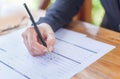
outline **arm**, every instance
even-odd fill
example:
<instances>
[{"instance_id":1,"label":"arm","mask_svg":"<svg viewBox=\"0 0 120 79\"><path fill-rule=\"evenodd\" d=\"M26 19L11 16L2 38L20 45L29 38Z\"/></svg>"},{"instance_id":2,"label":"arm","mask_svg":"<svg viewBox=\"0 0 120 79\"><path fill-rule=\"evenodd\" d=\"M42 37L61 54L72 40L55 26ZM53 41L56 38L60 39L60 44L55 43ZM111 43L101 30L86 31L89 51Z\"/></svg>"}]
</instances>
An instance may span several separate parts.
<instances>
[{"instance_id":1,"label":"arm","mask_svg":"<svg viewBox=\"0 0 120 79\"><path fill-rule=\"evenodd\" d=\"M101 0L101 2L105 10L105 15L103 21L102 26L109 29L120 32L120 26L119 28L120 20L120 0Z\"/></svg>"},{"instance_id":2,"label":"arm","mask_svg":"<svg viewBox=\"0 0 120 79\"><path fill-rule=\"evenodd\" d=\"M45 17L40 18L38 22L37 21L38 24L42 23L46 23L50 25L54 31L55 31L61 27L67 24L71 21L73 16L79 11L80 7L82 4L84 0L56 0L56 2L48 9Z\"/></svg>"},{"instance_id":3,"label":"arm","mask_svg":"<svg viewBox=\"0 0 120 79\"><path fill-rule=\"evenodd\" d=\"M24 42L28 50L33 56L42 55L46 53L48 48L49 51L53 51L54 46L55 42L55 38L53 30L54 31L55 31L61 27L67 24L71 21L73 16L77 13L80 7L81 4L82 6L83 0L56 0L56 1L47 12L45 17L39 19L39 21L37 23L39 24L38 27L42 35L45 40L45 43L46 41L48 47L47 48L43 46L39 40L39 38L38 38L36 33L33 27L28 28L23 34Z\"/></svg>"}]
</instances>

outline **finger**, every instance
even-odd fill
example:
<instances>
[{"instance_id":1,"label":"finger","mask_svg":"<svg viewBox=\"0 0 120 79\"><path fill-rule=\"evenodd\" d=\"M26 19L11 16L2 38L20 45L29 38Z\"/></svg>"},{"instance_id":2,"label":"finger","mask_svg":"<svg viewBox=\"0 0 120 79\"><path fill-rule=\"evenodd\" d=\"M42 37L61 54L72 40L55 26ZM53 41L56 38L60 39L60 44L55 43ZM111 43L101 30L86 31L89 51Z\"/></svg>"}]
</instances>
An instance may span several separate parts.
<instances>
[{"instance_id":1,"label":"finger","mask_svg":"<svg viewBox=\"0 0 120 79\"><path fill-rule=\"evenodd\" d=\"M47 51L47 50L43 45L38 42L37 35L35 31L33 30L35 29L29 29L30 31L29 32L31 33L28 33L27 37L28 35L27 41L28 39L28 43L29 47L28 45L30 52L31 50L31 54L35 56L40 55L42 55L46 53Z\"/></svg>"},{"instance_id":2,"label":"finger","mask_svg":"<svg viewBox=\"0 0 120 79\"><path fill-rule=\"evenodd\" d=\"M26 32L26 31L22 33L22 37L24 41L25 40L27 39Z\"/></svg>"},{"instance_id":3,"label":"finger","mask_svg":"<svg viewBox=\"0 0 120 79\"><path fill-rule=\"evenodd\" d=\"M24 43L26 47L27 48L29 53L31 54L31 52L29 48L30 48L27 41L24 40Z\"/></svg>"},{"instance_id":4,"label":"finger","mask_svg":"<svg viewBox=\"0 0 120 79\"><path fill-rule=\"evenodd\" d=\"M30 49L30 48L27 41L24 41L25 44L29 52L32 56L37 56L44 55L44 52L43 54L40 50L36 50L35 47L34 47Z\"/></svg>"},{"instance_id":5,"label":"finger","mask_svg":"<svg viewBox=\"0 0 120 79\"><path fill-rule=\"evenodd\" d=\"M22 33L22 35L24 43L30 53L30 49L28 48L30 48L28 43L27 36L27 31L26 31Z\"/></svg>"},{"instance_id":6,"label":"finger","mask_svg":"<svg viewBox=\"0 0 120 79\"><path fill-rule=\"evenodd\" d=\"M28 35L27 35L29 32L28 28L26 31L22 33L22 38L23 36L24 43L28 50L30 54L32 54L30 50L30 46L28 42L28 37L27 39Z\"/></svg>"},{"instance_id":7,"label":"finger","mask_svg":"<svg viewBox=\"0 0 120 79\"><path fill-rule=\"evenodd\" d=\"M33 44L30 51L33 51L30 53L34 56L37 56L46 54L48 52L46 48L42 45L37 44L39 43L34 43L34 46ZM39 48L39 49L38 50L38 48Z\"/></svg>"},{"instance_id":8,"label":"finger","mask_svg":"<svg viewBox=\"0 0 120 79\"><path fill-rule=\"evenodd\" d=\"M22 34L23 40L24 38L24 43L28 50L30 54L33 54L31 55L35 56L37 55L33 52L39 52L34 50L32 49L34 48L32 48L30 43L28 42L29 38L28 39L29 33L30 35L32 31L31 28L29 28ZM42 51L38 51L40 52ZM35 34L34 33L34 35L35 35Z\"/></svg>"}]
</instances>

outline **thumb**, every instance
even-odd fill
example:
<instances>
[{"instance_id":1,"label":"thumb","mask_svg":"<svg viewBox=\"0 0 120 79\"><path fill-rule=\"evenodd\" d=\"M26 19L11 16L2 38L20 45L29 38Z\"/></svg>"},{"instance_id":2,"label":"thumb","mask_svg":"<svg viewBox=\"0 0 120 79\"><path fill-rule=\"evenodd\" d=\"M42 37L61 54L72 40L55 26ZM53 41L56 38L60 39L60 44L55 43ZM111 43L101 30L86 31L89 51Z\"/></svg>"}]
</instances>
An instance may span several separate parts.
<instances>
[{"instance_id":1,"label":"thumb","mask_svg":"<svg viewBox=\"0 0 120 79\"><path fill-rule=\"evenodd\" d=\"M46 41L48 48L48 49L50 52L53 51L55 42L55 38L54 33L48 33L47 36L47 40Z\"/></svg>"}]
</instances>

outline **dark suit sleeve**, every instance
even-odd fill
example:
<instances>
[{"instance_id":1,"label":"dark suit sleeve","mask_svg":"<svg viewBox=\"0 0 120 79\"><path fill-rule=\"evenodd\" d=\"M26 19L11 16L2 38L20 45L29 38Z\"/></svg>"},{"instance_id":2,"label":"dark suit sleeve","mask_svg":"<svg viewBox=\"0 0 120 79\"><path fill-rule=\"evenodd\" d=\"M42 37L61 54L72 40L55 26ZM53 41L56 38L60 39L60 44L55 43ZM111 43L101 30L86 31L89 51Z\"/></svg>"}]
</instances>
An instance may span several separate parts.
<instances>
[{"instance_id":1,"label":"dark suit sleeve","mask_svg":"<svg viewBox=\"0 0 120 79\"><path fill-rule=\"evenodd\" d=\"M120 0L101 0L101 2L105 10L105 16L103 20L102 26L109 29L120 32L120 25L119 27L120 23Z\"/></svg>"},{"instance_id":2,"label":"dark suit sleeve","mask_svg":"<svg viewBox=\"0 0 120 79\"><path fill-rule=\"evenodd\" d=\"M67 24L71 21L73 16L79 11L80 7L82 4L84 0L56 0L56 2L47 10L46 15L45 17L41 17L37 23L38 24L43 23L47 23L51 26L54 31L55 31L61 27L65 26Z\"/></svg>"}]
</instances>

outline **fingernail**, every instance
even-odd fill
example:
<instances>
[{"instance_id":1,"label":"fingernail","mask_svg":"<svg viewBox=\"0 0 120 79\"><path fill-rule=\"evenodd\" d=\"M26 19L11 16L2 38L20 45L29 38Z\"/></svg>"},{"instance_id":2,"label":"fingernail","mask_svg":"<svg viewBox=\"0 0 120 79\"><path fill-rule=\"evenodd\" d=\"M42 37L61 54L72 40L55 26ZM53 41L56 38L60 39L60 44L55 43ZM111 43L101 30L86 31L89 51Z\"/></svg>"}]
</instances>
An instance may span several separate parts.
<instances>
[{"instance_id":1,"label":"fingernail","mask_svg":"<svg viewBox=\"0 0 120 79\"><path fill-rule=\"evenodd\" d=\"M49 51L52 52L53 48L54 47L49 47Z\"/></svg>"}]
</instances>

